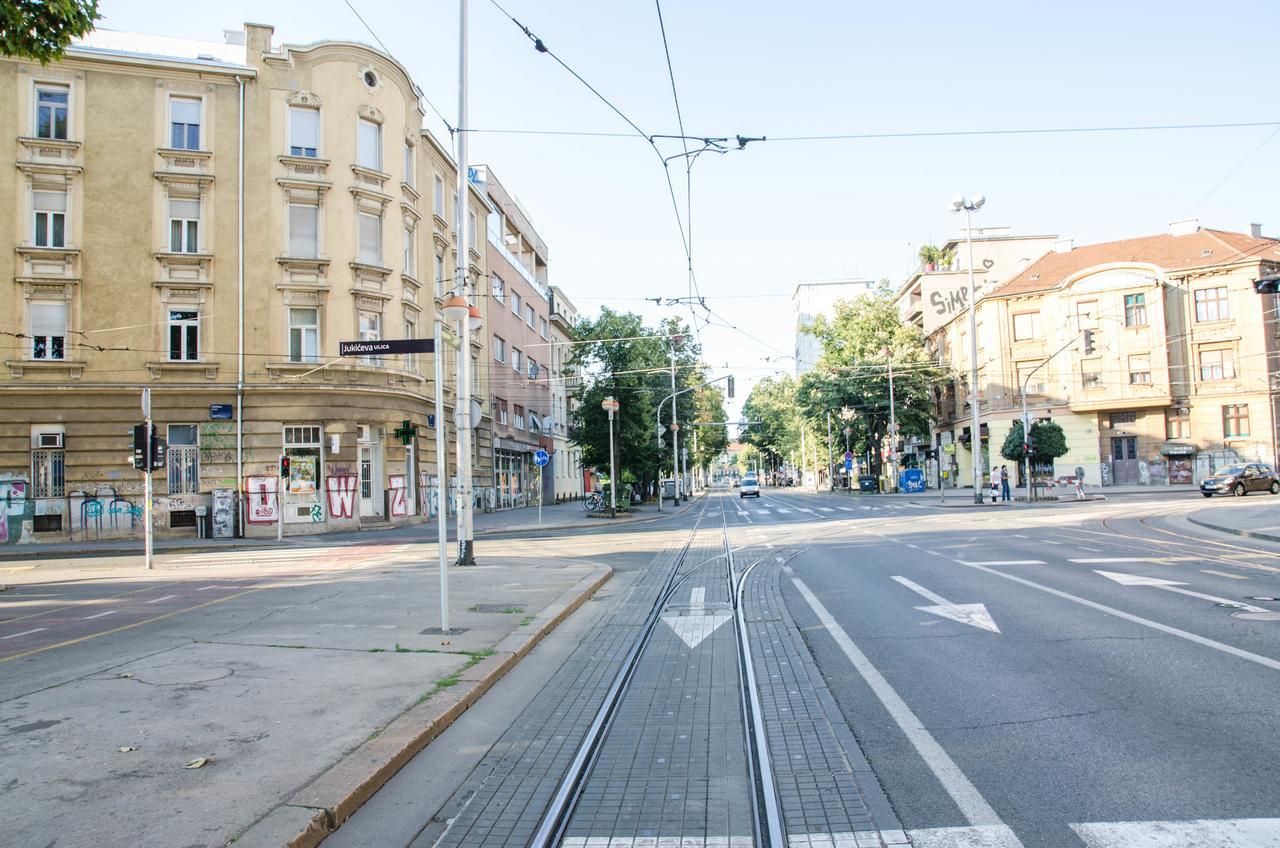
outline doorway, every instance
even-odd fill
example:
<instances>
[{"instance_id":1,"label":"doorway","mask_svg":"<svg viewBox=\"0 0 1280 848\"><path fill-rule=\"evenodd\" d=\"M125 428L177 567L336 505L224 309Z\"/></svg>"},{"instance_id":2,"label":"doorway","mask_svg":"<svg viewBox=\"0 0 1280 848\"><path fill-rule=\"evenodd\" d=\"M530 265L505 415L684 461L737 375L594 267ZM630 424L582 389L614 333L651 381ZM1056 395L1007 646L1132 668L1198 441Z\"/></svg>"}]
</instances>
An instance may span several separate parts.
<instances>
[{"instance_id":1,"label":"doorway","mask_svg":"<svg viewBox=\"0 0 1280 848\"><path fill-rule=\"evenodd\" d=\"M358 425L358 447L360 514L361 518L381 517L383 513L381 478L381 445L373 440L371 427L367 425Z\"/></svg>"},{"instance_id":2,"label":"doorway","mask_svg":"<svg viewBox=\"0 0 1280 848\"><path fill-rule=\"evenodd\" d=\"M1112 485L1136 485L1139 481L1139 465L1136 444L1136 437L1112 437L1111 441L1112 455Z\"/></svg>"}]
</instances>

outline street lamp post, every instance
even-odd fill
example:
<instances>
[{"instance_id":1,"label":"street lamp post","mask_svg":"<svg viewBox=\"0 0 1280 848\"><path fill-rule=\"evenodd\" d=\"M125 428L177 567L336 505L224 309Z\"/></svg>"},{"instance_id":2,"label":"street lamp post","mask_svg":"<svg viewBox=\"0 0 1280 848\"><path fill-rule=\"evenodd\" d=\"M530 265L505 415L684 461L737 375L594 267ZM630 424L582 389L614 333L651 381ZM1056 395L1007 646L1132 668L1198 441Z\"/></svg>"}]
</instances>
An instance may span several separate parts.
<instances>
[{"instance_id":1,"label":"street lamp post","mask_svg":"<svg viewBox=\"0 0 1280 848\"><path fill-rule=\"evenodd\" d=\"M458 565L474 565L472 481L472 428L470 354L471 314L469 309L459 314L461 343L457 366L456 414L458 418L456 438L458 485ZM459 0L459 97L457 142L455 228L457 234L455 294L468 304L470 239L475 234L469 232L468 117L468 31L467 0Z\"/></svg>"},{"instance_id":2,"label":"street lamp post","mask_svg":"<svg viewBox=\"0 0 1280 848\"><path fill-rule=\"evenodd\" d=\"M616 500L617 480L615 466L615 455L613 429L614 416L620 405L614 397L608 396L602 402L601 406L608 414L610 470L610 497L609 514L611 519L616 516Z\"/></svg>"},{"instance_id":3,"label":"street lamp post","mask_svg":"<svg viewBox=\"0 0 1280 848\"><path fill-rule=\"evenodd\" d=\"M976 302L976 293L974 277L974 259L972 245L972 213L982 208L986 199L980 192L969 198L958 195L953 198L951 208L953 212L965 211L966 217L966 243L968 255L968 279L969 325L971 368L970 392L971 414L971 454L973 466L973 494L975 504L983 504L981 456L980 415L977 390L978 380Z\"/></svg>"}]
</instances>

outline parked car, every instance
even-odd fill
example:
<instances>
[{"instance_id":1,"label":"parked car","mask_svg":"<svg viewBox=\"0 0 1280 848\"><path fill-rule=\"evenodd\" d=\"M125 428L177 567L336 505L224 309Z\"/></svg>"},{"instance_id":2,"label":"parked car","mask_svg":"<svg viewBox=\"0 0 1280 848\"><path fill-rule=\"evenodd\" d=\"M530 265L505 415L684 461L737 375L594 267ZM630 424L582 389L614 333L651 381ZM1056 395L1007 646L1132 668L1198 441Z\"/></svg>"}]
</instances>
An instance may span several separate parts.
<instances>
[{"instance_id":1,"label":"parked car","mask_svg":"<svg viewBox=\"0 0 1280 848\"><path fill-rule=\"evenodd\" d=\"M739 486L740 499L750 496L760 498L760 490L758 480L754 477L743 477Z\"/></svg>"},{"instance_id":2,"label":"parked car","mask_svg":"<svg viewBox=\"0 0 1280 848\"><path fill-rule=\"evenodd\" d=\"M1202 494L1207 498L1215 494L1231 494L1240 498L1250 492L1267 491L1273 494L1280 494L1280 480L1271 466L1258 463L1228 465L1201 481L1200 487Z\"/></svg>"}]
</instances>

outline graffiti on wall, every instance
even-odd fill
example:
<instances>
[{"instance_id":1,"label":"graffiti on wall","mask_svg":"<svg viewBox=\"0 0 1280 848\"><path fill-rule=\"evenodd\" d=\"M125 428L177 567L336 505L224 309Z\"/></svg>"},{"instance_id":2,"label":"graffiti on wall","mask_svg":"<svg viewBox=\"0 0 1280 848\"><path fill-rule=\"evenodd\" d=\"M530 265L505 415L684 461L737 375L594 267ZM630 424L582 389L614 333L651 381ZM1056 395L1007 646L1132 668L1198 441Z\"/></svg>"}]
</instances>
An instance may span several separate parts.
<instances>
[{"instance_id":1,"label":"graffiti on wall","mask_svg":"<svg viewBox=\"0 0 1280 848\"><path fill-rule=\"evenodd\" d=\"M325 481L326 494L328 499L329 513L334 518L350 519L354 516L355 494L358 482L358 478L352 475L328 475Z\"/></svg>"},{"instance_id":2,"label":"graffiti on wall","mask_svg":"<svg viewBox=\"0 0 1280 848\"><path fill-rule=\"evenodd\" d=\"M13 544L18 542L23 535L24 523L32 517L34 506L34 500L28 498L28 480L13 478L0 480L0 544Z\"/></svg>"},{"instance_id":3,"label":"graffiti on wall","mask_svg":"<svg viewBox=\"0 0 1280 848\"><path fill-rule=\"evenodd\" d=\"M280 520L280 506L277 494L277 476L251 476L246 479L247 501L246 521L255 524L272 524Z\"/></svg>"},{"instance_id":4,"label":"graffiti on wall","mask_svg":"<svg viewBox=\"0 0 1280 848\"><path fill-rule=\"evenodd\" d=\"M393 517L404 517L408 515L409 507L406 496L406 478L402 475L389 475L390 512Z\"/></svg>"}]
</instances>

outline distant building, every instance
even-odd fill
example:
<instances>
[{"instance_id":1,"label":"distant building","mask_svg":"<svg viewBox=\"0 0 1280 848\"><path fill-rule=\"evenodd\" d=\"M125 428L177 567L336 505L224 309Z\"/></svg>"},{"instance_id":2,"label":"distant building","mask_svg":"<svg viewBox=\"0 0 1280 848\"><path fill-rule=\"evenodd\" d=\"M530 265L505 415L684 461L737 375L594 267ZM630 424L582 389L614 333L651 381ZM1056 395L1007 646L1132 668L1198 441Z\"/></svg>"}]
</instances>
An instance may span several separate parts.
<instances>
[{"instance_id":1,"label":"distant building","mask_svg":"<svg viewBox=\"0 0 1280 848\"><path fill-rule=\"evenodd\" d=\"M793 307L795 315L795 345L794 349L795 373L798 377L814 369L821 354L821 347L816 337L806 330L820 316L832 317L838 301L856 299L874 290L876 283L869 279L844 279L842 280L803 282L797 284L793 297Z\"/></svg>"},{"instance_id":2,"label":"distant building","mask_svg":"<svg viewBox=\"0 0 1280 848\"><path fill-rule=\"evenodd\" d=\"M550 357L551 431L554 447L550 466L547 470L554 480L553 494L556 501L579 499L584 493L584 480L580 448L568 439L568 422L579 404L572 396L580 380L577 366L570 364L573 354L572 329L578 318L577 309L559 287L553 285L550 289L551 299L551 352Z\"/></svg>"}]
</instances>

